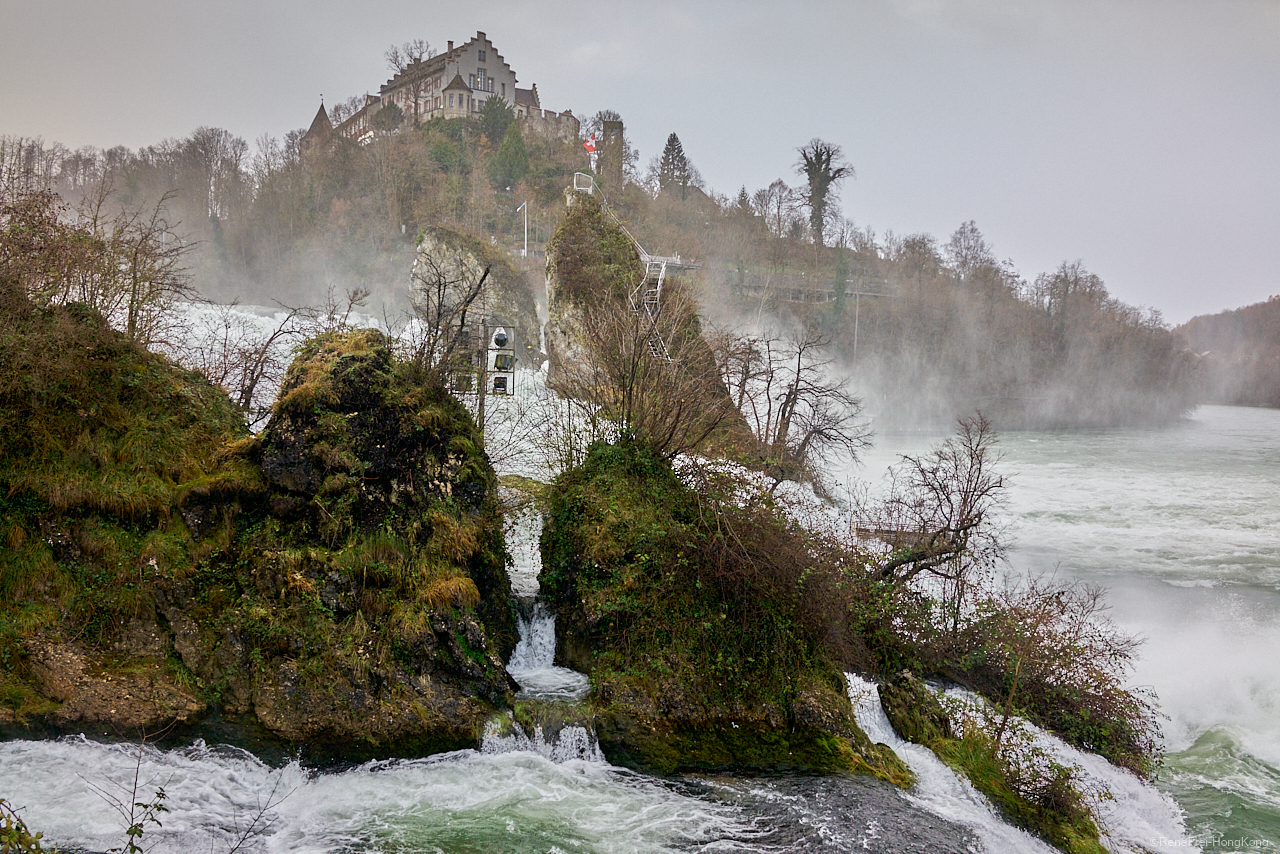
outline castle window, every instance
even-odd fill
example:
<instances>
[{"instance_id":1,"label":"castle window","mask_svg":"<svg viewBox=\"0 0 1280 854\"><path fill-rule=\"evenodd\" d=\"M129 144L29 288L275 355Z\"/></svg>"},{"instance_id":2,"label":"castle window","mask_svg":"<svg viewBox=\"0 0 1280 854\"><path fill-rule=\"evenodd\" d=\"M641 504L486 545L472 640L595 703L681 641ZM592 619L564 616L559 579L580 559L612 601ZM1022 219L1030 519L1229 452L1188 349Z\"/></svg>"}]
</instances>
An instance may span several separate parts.
<instances>
[{"instance_id":1,"label":"castle window","mask_svg":"<svg viewBox=\"0 0 1280 854\"><path fill-rule=\"evenodd\" d=\"M486 60L486 54L485 50L478 50L478 60L482 62Z\"/></svg>"},{"instance_id":2,"label":"castle window","mask_svg":"<svg viewBox=\"0 0 1280 854\"><path fill-rule=\"evenodd\" d=\"M454 106L454 95L450 93L449 98L449 105L450 107Z\"/></svg>"}]
</instances>

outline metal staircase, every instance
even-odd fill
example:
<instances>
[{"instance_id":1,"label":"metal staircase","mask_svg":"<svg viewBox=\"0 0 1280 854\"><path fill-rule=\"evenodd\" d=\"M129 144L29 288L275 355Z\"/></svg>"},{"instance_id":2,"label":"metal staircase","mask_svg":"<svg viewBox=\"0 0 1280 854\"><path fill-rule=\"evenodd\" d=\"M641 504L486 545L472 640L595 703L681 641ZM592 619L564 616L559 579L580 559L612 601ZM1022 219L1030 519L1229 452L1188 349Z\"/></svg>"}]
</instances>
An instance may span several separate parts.
<instances>
[{"instance_id":1,"label":"metal staircase","mask_svg":"<svg viewBox=\"0 0 1280 854\"><path fill-rule=\"evenodd\" d=\"M647 348L655 358L671 364L673 358L657 327L657 320L661 309L662 289L668 270L698 269L701 265L684 262L680 257L651 256L624 225L608 204L601 191L601 206L632 243L645 267L645 275L641 282L628 296L632 311L648 322ZM579 192L591 193L598 190L592 177L582 173L576 173L574 177L574 189Z\"/></svg>"},{"instance_id":2,"label":"metal staircase","mask_svg":"<svg viewBox=\"0 0 1280 854\"><path fill-rule=\"evenodd\" d=\"M661 292L667 269L667 261L642 255L646 270L644 278L639 285L628 297L633 311L640 317L648 321L649 326L647 344L652 356L668 363L672 362L672 357L657 328L657 321L661 306Z\"/></svg>"}]
</instances>

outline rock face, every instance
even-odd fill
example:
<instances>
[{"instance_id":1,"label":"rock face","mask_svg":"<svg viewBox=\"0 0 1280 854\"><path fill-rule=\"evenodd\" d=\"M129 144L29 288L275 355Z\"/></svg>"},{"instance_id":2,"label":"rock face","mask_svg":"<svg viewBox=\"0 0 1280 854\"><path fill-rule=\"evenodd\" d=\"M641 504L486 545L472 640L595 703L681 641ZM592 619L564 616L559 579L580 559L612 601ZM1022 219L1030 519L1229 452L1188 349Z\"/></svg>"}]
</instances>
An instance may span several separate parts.
<instances>
[{"instance_id":1,"label":"rock face","mask_svg":"<svg viewBox=\"0 0 1280 854\"><path fill-rule=\"evenodd\" d=\"M540 324L535 296L525 275L506 256L474 239L442 227L429 227L419 237L412 275L411 301L419 310L441 300L447 305L455 304L467 284L478 282L487 268L489 274L469 316L474 319L500 320L514 336L519 367L535 368L543 358L540 349Z\"/></svg>"},{"instance_id":2,"label":"rock face","mask_svg":"<svg viewBox=\"0 0 1280 854\"><path fill-rule=\"evenodd\" d=\"M103 724L112 725L131 732L154 732L173 723L187 723L206 709L206 705L190 693L174 685L161 663L153 657L126 670L112 670L96 652L76 642L62 643L34 640L28 644L30 674L42 694L61 705L50 715L51 722L58 726ZM162 640L158 630L153 636L158 643Z\"/></svg>"},{"instance_id":3,"label":"rock face","mask_svg":"<svg viewBox=\"0 0 1280 854\"><path fill-rule=\"evenodd\" d=\"M308 344L290 369L268 429L248 439L233 408L210 387L95 325L89 341L58 365L73 376L89 369L79 361L109 358L101 373L127 382L130 392L98 405L82 390L77 401L47 400L28 419L59 425L43 434L48 447L2 447L14 459L0 458L0 638L0 720L11 733L81 730L135 736L176 724L196 727L209 712L309 748L318 756L416 754L474 745L493 710L509 705L515 685L501 663L516 641L495 479L468 414L451 396L393 357L389 342L376 330L327 335ZM39 491L5 474L39 469ZM75 446L103 449L99 463L66 452Z\"/></svg>"},{"instance_id":4,"label":"rock face","mask_svg":"<svg viewBox=\"0 0 1280 854\"><path fill-rule=\"evenodd\" d=\"M583 365L587 360L583 312L602 304L611 305L615 311L629 311L628 294L643 279L644 271L638 252L629 237L609 219L596 196L567 191L568 211L548 244L546 276L549 318L546 330L551 382L555 383L570 366Z\"/></svg>"}]
</instances>

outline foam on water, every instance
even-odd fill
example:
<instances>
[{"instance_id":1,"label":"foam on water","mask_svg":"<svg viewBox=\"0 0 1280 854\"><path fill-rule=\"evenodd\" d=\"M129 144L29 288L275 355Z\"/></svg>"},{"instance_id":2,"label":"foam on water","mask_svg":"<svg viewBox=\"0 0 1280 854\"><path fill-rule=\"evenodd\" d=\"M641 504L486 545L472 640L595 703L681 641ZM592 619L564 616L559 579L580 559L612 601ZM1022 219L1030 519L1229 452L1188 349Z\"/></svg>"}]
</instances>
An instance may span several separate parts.
<instances>
[{"instance_id":1,"label":"foam on water","mask_svg":"<svg viewBox=\"0 0 1280 854\"><path fill-rule=\"evenodd\" d=\"M540 512L535 507L527 507L516 512L506 514L504 522L504 538L513 562L508 572L511 582L513 595L520 599L534 599L540 590L538 579L541 569L541 560L539 542L543 519Z\"/></svg>"},{"instance_id":2,"label":"foam on water","mask_svg":"<svg viewBox=\"0 0 1280 854\"><path fill-rule=\"evenodd\" d=\"M586 696L590 689L588 676L573 670L554 665L555 641L555 616L539 601L524 605L525 612L518 617L517 622L520 638L507 666L508 671L523 689L520 695L540 699L576 700Z\"/></svg>"},{"instance_id":3,"label":"foam on water","mask_svg":"<svg viewBox=\"0 0 1280 854\"><path fill-rule=\"evenodd\" d=\"M542 726L536 726L532 735L528 735L508 714L508 720L502 723L491 721L487 723L482 739L481 754L492 755L517 752L534 753L557 763L580 761L599 763L606 763L594 733L582 726L566 726L548 741Z\"/></svg>"},{"instance_id":4,"label":"foam on water","mask_svg":"<svg viewBox=\"0 0 1280 854\"><path fill-rule=\"evenodd\" d=\"M752 823L739 809L682 794L658 781L601 763L572 758L558 763L532 750L485 754L469 750L422 759L373 762L332 774L309 771L293 763L275 770L239 750L198 746L180 751L144 750L140 776L144 798L163 785L169 808L162 828L148 828L143 841L158 854L229 849L238 832L268 799L279 800L265 815L265 832L254 838L248 850L305 854L349 850L393 852L551 851L555 849L613 854L696 850L711 841L749 834ZM5 796L22 808L25 820L51 844L101 851L124 844L120 818L92 789L90 783L115 791L113 784L132 780L138 754L135 746L99 744L73 737L57 741L0 743Z\"/></svg>"},{"instance_id":5,"label":"foam on water","mask_svg":"<svg viewBox=\"0 0 1280 854\"><path fill-rule=\"evenodd\" d=\"M1065 767L1076 769L1076 783L1097 821L1103 844L1114 854L1173 854L1200 850L1195 841L1187 835L1182 808L1169 796L1125 769L1118 768L1099 755L1079 750L1027 721L1018 718L1017 725L1030 736L1031 746ZM950 700L949 709L979 725L1000 717L982 697L963 689L950 687L943 695Z\"/></svg>"}]
</instances>

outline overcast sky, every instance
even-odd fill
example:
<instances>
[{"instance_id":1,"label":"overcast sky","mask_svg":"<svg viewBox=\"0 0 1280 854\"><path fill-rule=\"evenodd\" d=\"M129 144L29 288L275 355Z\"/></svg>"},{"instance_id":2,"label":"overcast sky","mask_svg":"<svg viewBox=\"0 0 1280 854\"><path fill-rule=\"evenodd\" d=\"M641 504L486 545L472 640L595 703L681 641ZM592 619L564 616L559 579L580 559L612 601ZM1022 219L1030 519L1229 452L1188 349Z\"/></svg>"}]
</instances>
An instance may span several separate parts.
<instances>
[{"instance_id":1,"label":"overcast sky","mask_svg":"<svg viewBox=\"0 0 1280 854\"><path fill-rule=\"evenodd\" d=\"M224 127L250 141L309 125L322 92L328 104L377 88L387 76L383 53L389 44L421 37L440 48L485 31L525 86L537 82L544 107L587 115L606 108L620 111L643 163L659 152L668 133L677 131L692 162L716 191L754 190L779 177L795 184L796 148L815 136L842 145L858 174L840 193L846 215L880 233L931 232L943 242L960 223L973 218L990 242L1029 279L1065 260L1081 259L1127 302L1159 308L1171 322L1267 299L1280 285L1280 0L845 0L841 2L516 2L452 3L417 0L217 0L0 0L0 131L79 145L139 147L207 125Z\"/></svg>"}]
</instances>

